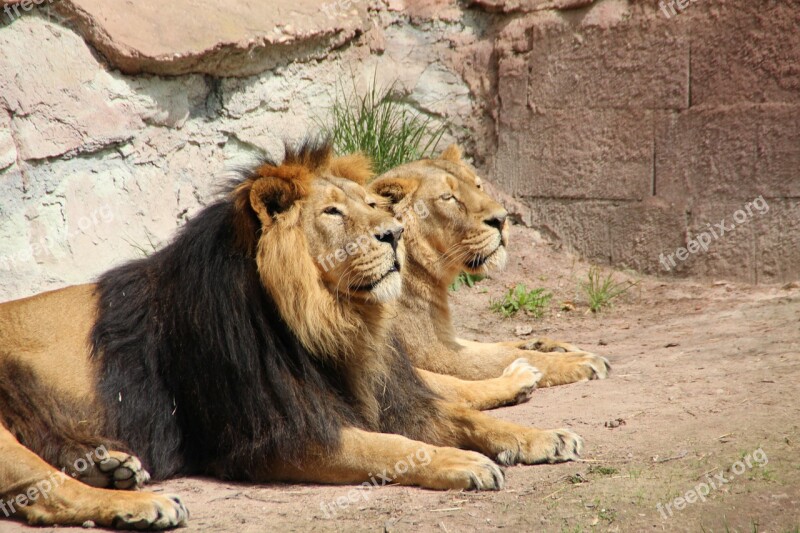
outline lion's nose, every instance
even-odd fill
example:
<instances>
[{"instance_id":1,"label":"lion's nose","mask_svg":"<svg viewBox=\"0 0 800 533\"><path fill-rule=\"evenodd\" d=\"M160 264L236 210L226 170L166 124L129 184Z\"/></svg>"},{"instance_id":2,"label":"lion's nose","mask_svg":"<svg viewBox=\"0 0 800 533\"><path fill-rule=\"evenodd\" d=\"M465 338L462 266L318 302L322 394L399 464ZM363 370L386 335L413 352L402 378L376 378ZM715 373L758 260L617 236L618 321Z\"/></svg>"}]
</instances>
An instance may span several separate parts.
<instances>
[{"instance_id":1,"label":"lion's nose","mask_svg":"<svg viewBox=\"0 0 800 533\"><path fill-rule=\"evenodd\" d=\"M396 250L398 242L404 230L402 226L395 226L395 227L387 229L381 232L376 233L375 237L378 241L390 244L392 248Z\"/></svg>"},{"instance_id":2,"label":"lion's nose","mask_svg":"<svg viewBox=\"0 0 800 533\"><path fill-rule=\"evenodd\" d=\"M507 216L507 212L503 211L502 213L497 213L484 220L484 223L488 225L497 229L497 230L502 232L504 224L506 220Z\"/></svg>"}]
</instances>

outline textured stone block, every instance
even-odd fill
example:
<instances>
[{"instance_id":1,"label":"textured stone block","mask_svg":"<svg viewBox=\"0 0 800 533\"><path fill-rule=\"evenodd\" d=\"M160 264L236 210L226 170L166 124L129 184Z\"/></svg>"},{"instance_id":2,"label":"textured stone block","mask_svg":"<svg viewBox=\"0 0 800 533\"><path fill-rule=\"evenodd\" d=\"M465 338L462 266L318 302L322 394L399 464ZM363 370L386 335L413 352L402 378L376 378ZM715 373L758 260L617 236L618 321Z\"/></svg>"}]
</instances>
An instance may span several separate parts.
<instances>
[{"instance_id":1,"label":"textured stone block","mask_svg":"<svg viewBox=\"0 0 800 533\"><path fill-rule=\"evenodd\" d=\"M760 103L767 102L800 103L800 41L797 37L800 26L800 11L796 2L756 2L736 1L718 9L706 8L699 4L686 14L691 16L692 53L691 86L693 105L729 105L744 102Z\"/></svg>"},{"instance_id":2,"label":"textured stone block","mask_svg":"<svg viewBox=\"0 0 800 533\"><path fill-rule=\"evenodd\" d=\"M528 99L535 107L556 108L620 108L683 109L688 107L689 91L689 41L683 34L683 26L659 20L639 20L608 28L589 28L577 33L568 27L560 33L549 32L534 40L528 57L530 73Z\"/></svg>"},{"instance_id":3,"label":"textured stone block","mask_svg":"<svg viewBox=\"0 0 800 533\"><path fill-rule=\"evenodd\" d=\"M530 197L559 198L629 199L640 200L650 195L653 169L652 112L645 110L577 110L544 110L537 112L530 110L507 119L515 125L501 130L492 176L501 186L514 195Z\"/></svg>"},{"instance_id":4,"label":"textured stone block","mask_svg":"<svg viewBox=\"0 0 800 533\"><path fill-rule=\"evenodd\" d=\"M684 206L691 198L702 199L734 199L747 200L763 195L770 197L800 197L800 106L788 105L756 105L746 104L733 107L715 108L695 108L660 119L656 132L656 194Z\"/></svg>"},{"instance_id":5,"label":"textured stone block","mask_svg":"<svg viewBox=\"0 0 800 533\"><path fill-rule=\"evenodd\" d=\"M613 264L653 273L664 272L659 261L662 253L671 253L684 244L685 227L683 214L652 200L644 202L580 201L565 201L538 199L530 201L532 226L551 238L561 242L590 260ZM676 272L686 271L686 267L681 266Z\"/></svg>"}]
</instances>

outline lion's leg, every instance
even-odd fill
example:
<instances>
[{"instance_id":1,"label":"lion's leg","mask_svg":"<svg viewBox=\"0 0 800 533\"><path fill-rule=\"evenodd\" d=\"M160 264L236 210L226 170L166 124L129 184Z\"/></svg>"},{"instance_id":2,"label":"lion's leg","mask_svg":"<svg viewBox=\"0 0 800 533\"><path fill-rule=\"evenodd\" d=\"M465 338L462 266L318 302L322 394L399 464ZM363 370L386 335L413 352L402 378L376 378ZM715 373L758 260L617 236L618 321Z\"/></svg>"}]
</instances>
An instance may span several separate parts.
<instances>
[{"instance_id":1,"label":"lion's leg","mask_svg":"<svg viewBox=\"0 0 800 533\"><path fill-rule=\"evenodd\" d=\"M116 527L128 529L166 529L184 524L188 518L188 512L178 497L142 492L118 492L90 487L55 469L35 454L20 444L6 428L0 425L0 518L13 516L24 519L33 525L81 525L89 520L102 527Z\"/></svg>"},{"instance_id":2,"label":"lion's leg","mask_svg":"<svg viewBox=\"0 0 800 533\"><path fill-rule=\"evenodd\" d=\"M272 467L268 478L286 481L340 484L384 485L390 483L419 486L432 489L472 489L495 490L502 488L505 480L501 469L488 457L475 452L446 447L434 446L398 435L369 432L353 428L343 428L341 435L340 445L335 452L320 454L304 460L302 465L279 464Z\"/></svg>"},{"instance_id":3,"label":"lion's leg","mask_svg":"<svg viewBox=\"0 0 800 533\"><path fill-rule=\"evenodd\" d=\"M508 405L515 405L528 400L542 375L536 368L532 366L524 359L518 359L505 369L502 376L496 378L477 381L466 381L450 376L430 372L417 368L418 373L432 390L447 400L463 404L474 409L482 410L491 409Z\"/></svg>"},{"instance_id":4,"label":"lion's leg","mask_svg":"<svg viewBox=\"0 0 800 533\"><path fill-rule=\"evenodd\" d=\"M441 409L455 432L453 445L478 451L505 465L522 464L556 463L578 459L583 448L583 440L578 435L567 429L545 430L525 427L492 418L484 414L457 404L442 403Z\"/></svg>"},{"instance_id":5,"label":"lion's leg","mask_svg":"<svg viewBox=\"0 0 800 533\"><path fill-rule=\"evenodd\" d=\"M567 384L581 381L607 378L610 370L610 365L605 358L586 352L572 352L553 354L521 349L518 345L511 343L482 343L459 339L455 340L461 348L449 354L439 354L436 359L449 365L444 372L465 379L485 379L500 371L517 359L524 358L542 372L543 376L538 386L547 387Z\"/></svg>"},{"instance_id":6,"label":"lion's leg","mask_svg":"<svg viewBox=\"0 0 800 533\"><path fill-rule=\"evenodd\" d=\"M41 451L37 446L32 448L38 452L42 453L41 457L57 468L74 478L88 485L99 488L108 488L122 490L137 490L149 481L150 475L143 467L139 459L123 451L117 451L113 448L120 447L118 443L87 433L82 433L68 430L63 435L49 436L58 440L43 446ZM27 444L31 444L22 439Z\"/></svg>"}]
</instances>

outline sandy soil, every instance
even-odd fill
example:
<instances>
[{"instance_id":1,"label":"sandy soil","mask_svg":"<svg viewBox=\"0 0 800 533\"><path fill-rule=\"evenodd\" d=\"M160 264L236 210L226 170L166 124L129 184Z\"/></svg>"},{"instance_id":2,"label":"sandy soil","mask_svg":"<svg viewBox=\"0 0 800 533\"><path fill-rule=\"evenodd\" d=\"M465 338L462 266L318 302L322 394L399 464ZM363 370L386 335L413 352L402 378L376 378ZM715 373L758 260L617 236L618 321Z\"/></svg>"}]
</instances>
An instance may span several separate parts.
<instances>
[{"instance_id":1,"label":"sandy soil","mask_svg":"<svg viewBox=\"0 0 800 533\"><path fill-rule=\"evenodd\" d=\"M338 509L335 503L338 497L347 496L352 487L297 485L250 486L199 479L180 479L154 486L152 490L181 494L193 514L188 531L228 531L240 533L268 531L444 531L695 531L800 532L800 290L780 287L752 287L720 281L699 282L664 280L617 272L616 279L639 279L641 283L599 314L588 313L585 297L577 287L590 266L543 242L532 232L515 227L509 268L471 289L463 288L453 294L454 316L461 336L481 340L514 339L516 327L530 325L537 334L565 340L610 358L613 368L611 379L538 390L528 404L493 411L496 417L539 427L571 427L587 440L583 463L507 468L507 488L499 493L439 492L393 486L360 491L358 501ZM541 320L518 316L506 320L488 310L490 301L518 282L553 291L551 309ZM0 531L29 531L23 525L1 522ZM703 500L680 504L695 488L703 494ZM333 504L336 515L328 517L322 507ZM571 311L560 310L566 300L576 307Z\"/></svg>"}]
</instances>

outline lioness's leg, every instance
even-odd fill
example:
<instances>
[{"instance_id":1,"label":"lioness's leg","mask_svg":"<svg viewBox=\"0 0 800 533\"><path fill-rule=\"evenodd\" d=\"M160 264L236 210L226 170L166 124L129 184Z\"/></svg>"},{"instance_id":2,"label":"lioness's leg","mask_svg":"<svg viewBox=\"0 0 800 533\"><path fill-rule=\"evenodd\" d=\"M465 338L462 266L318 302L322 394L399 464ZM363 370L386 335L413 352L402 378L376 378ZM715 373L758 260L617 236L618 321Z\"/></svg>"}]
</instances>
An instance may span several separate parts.
<instances>
[{"instance_id":1,"label":"lioness's leg","mask_svg":"<svg viewBox=\"0 0 800 533\"><path fill-rule=\"evenodd\" d=\"M611 366L604 357L586 352L572 352L553 354L522 349L513 343L480 343L456 338L458 349L443 352L427 359L436 363L436 370L420 364L425 369L450 374L463 379L486 379L494 375L519 358L525 358L544 375L537 386L548 387L595 379L605 379L608 375Z\"/></svg>"},{"instance_id":2,"label":"lioness's leg","mask_svg":"<svg viewBox=\"0 0 800 533\"><path fill-rule=\"evenodd\" d=\"M442 403L441 409L454 431L454 440L453 445L478 451L505 465L524 464L554 463L574 460L579 458L583 445L583 439L569 429L544 430L525 427L492 418L484 414L457 404Z\"/></svg>"},{"instance_id":3,"label":"lioness's leg","mask_svg":"<svg viewBox=\"0 0 800 533\"><path fill-rule=\"evenodd\" d=\"M575 345L562 341L551 339L547 337L537 337L523 341L512 341L502 342L499 344L519 348L525 350L530 350L548 353L582 352L585 351Z\"/></svg>"},{"instance_id":4,"label":"lioness's leg","mask_svg":"<svg viewBox=\"0 0 800 533\"><path fill-rule=\"evenodd\" d=\"M518 359L503 371L503 375L496 378L477 381L466 381L450 376L430 372L420 369L416 370L430 388L445 399L479 410L491 409L508 405L514 405L527 401L535 388L542 375L538 370L523 359Z\"/></svg>"},{"instance_id":5,"label":"lioness's leg","mask_svg":"<svg viewBox=\"0 0 800 533\"><path fill-rule=\"evenodd\" d=\"M0 425L0 518L13 516L21 518L35 525L80 525L89 520L99 526L132 529L163 529L183 525L188 518L187 510L178 497L141 492L118 492L90 487L53 468L32 452L20 444L6 428Z\"/></svg>"},{"instance_id":6,"label":"lioness's leg","mask_svg":"<svg viewBox=\"0 0 800 533\"><path fill-rule=\"evenodd\" d=\"M321 453L306 460L299 466L286 463L272 466L266 478L286 481L343 484L356 484L383 485L389 483L419 486L432 489L473 489L496 490L502 488L504 481L502 470L489 458L479 453L448 447L435 446L398 435L369 432L353 428L343 428L339 447L334 453Z\"/></svg>"}]
</instances>

